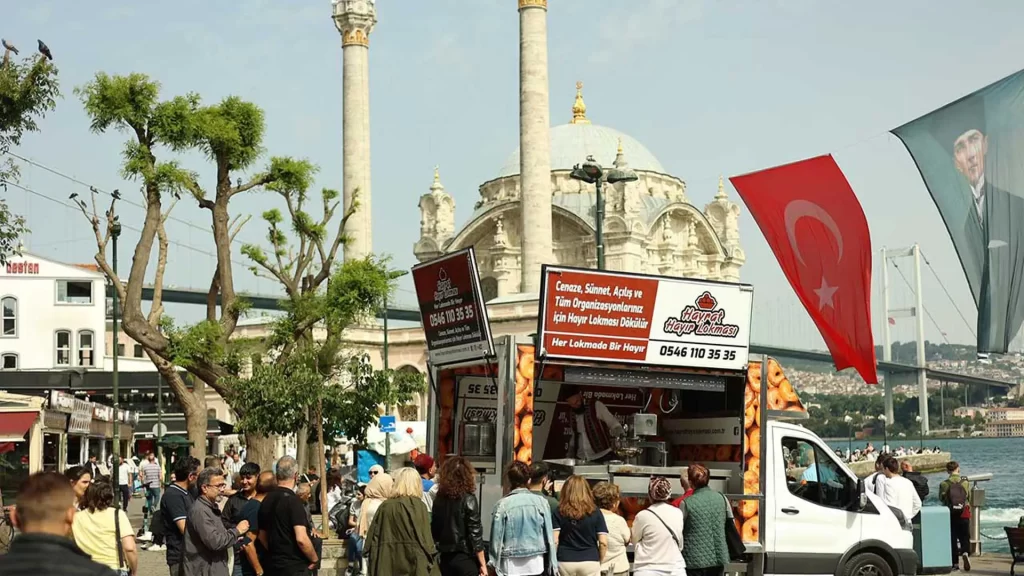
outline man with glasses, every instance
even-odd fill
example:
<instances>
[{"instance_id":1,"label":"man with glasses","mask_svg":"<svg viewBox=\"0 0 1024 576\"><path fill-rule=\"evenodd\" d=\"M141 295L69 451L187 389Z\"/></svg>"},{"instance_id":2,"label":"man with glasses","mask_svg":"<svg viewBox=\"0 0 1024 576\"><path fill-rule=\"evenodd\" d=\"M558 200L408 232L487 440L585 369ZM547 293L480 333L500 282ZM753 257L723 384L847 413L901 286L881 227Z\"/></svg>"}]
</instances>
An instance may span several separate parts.
<instances>
[{"instance_id":1,"label":"man with glasses","mask_svg":"<svg viewBox=\"0 0 1024 576\"><path fill-rule=\"evenodd\" d=\"M204 576L212 574L229 574L228 560L230 551L242 534L246 533L250 524L244 519L235 526L229 528L224 525L218 505L227 486L224 471L218 467L208 467L199 474L197 481L200 495L188 515L184 541L183 570L184 576Z\"/></svg>"}]
</instances>

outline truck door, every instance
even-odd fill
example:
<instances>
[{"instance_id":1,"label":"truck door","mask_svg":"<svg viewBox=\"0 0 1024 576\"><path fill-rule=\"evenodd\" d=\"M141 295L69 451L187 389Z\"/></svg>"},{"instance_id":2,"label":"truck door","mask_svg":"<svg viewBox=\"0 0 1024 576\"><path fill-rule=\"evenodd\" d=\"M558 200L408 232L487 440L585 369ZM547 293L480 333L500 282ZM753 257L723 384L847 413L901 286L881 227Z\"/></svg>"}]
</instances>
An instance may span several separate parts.
<instances>
[{"instance_id":1,"label":"truck door","mask_svg":"<svg viewBox=\"0 0 1024 576\"><path fill-rule=\"evenodd\" d=\"M842 555L863 538L860 514L849 510L857 493L856 482L837 461L831 451L824 447L817 438L798 429L778 427L774 429L771 444L773 468L768 470L771 496L767 506L773 525L765 530L773 542L768 544L768 571L777 574L834 574Z\"/></svg>"}]
</instances>

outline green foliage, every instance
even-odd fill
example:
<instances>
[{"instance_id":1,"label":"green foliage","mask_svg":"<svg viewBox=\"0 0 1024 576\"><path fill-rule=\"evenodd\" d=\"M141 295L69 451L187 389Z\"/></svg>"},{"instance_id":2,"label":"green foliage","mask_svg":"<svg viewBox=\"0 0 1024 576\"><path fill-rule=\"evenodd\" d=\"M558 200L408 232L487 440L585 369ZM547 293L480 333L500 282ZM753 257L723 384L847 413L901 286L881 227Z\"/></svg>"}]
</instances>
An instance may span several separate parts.
<instances>
[{"instance_id":1,"label":"green foliage","mask_svg":"<svg viewBox=\"0 0 1024 576\"><path fill-rule=\"evenodd\" d=\"M416 394L425 391L425 380L422 374L391 370L374 370L366 355L349 359L346 363L347 374L353 384L338 394L325 398L324 407L325 436L329 438L334 437L344 437L359 444L365 444L367 427L378 423L380 407L401 405L410 402Z\"/></svg>"},{"instance_id":2,"label":"green foliage","mask_svg":"<svg viewBox=\"0 0 1024 576\"><path fill-rule=\"evenodd\" d=\"M10 58L11 54L6 54L0 66L0 156L9 151L11 147L19 145L24 134L39 131L38 120L54 109L59 95L58 70L51 62L40 56L36 56L22 59ZM12 212L5 200L0 199L0 264L5 264L8 256L18 250L19 239L29 231L24 218ZM8 157L0 160L0 188L6 190L6 182L16 182L19 174L17 165Z\"/></svg>"},{"instance_id":3,"label":"green foliage","mask_svg":"<svg viewBox=\"0 0 1024 576\"><path fill-rule=\"evenodd\" d=\"M265 128L265 118L263 110L253 103L247 102L236 96L229 96L216 105L204 107L195 118L194 123L196 142L209 159L219 163L223 162L228 171L242 170L250 166L263 153L262 144Z\"/></svg>"},{"instance_id":4,"label":"green foliage","mask_svg":"<svg viewBox=\"0 0 1024 576\"><path fill-rule=\"evenodd\" d=\"M192 325L181 327L177 326L170 317L165 316L160 319L160 329L169 342L167 350L172 363L187 369L196 365L196 362L201 360L207 363L223 366L229 373L236 375L240 372L246 350L226 346L223 336L223 326L218 322L206 320Z\"/></svg>"},{"instance_id":5,"label":"green foliage","mask_svg":"<svg viewBox=\"0 0 1024 576\"><path fill-rule=\"evenodd\" d=\"M296 193L303 196L312 184L314 176L318 173L319 168L307 160L294 159L289 157L271 157L268 172L271 183L267 185L267 189L283 194Z\"/></svg>"}]
</instances>

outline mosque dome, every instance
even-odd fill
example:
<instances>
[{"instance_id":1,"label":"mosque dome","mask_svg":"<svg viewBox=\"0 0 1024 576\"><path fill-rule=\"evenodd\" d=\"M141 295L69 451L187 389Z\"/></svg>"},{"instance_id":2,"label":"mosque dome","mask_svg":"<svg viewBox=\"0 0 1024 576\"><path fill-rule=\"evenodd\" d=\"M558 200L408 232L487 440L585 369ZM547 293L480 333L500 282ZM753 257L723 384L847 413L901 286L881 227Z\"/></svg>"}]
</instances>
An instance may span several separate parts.
<instances>
[{"instance_id":1,"label":"mosque dome","mask_svg":"<svg viewBox=\"0 0 1024 576\"><path fill-rule=\"evenodd\" d=\"M592 124L585 116L586 108L581 95L582 83L577 83L577 95L573 110L573 118L570 123L550 128L551 147L550 154L552 171L571 170L574 165L581 163L591 154L601 166L612 166L620 145L630 168L637 171L647 171L665 174L665 169L655 156L642 144L630 136L613 129ZM518 175L520 170L520 149L518 148L508 157L497 176L499 178Z\"/></svg>"}]
</instances>

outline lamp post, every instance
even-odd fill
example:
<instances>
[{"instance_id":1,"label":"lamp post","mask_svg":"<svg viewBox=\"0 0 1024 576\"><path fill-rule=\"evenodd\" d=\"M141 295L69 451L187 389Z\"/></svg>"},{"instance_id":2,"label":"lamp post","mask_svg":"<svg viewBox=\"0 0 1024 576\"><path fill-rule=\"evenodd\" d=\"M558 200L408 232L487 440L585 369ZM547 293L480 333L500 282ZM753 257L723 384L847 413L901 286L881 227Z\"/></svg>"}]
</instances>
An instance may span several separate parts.
<instances>
[{"instance_id":1,"label":"lamp post","mask_svg":"<svg viewBox=\"0 0 1024 576\"><path fill-rule=\"evenodd\" d=\"M883 443L881 451L883 453L887 453L887 418L884 413L878 416L878 420L882 423L883 431Z\"/></svg>"},{"instance_id":2,"label":"lamp post","mask_svg":"<svg viewBox=\"0 0 1024 576\"><path fill-rule=\"evenodd\" d=\"M118 354L119 328L119 295L116 285L113 294L113 310L112 315L113 325L112 389L114 414L113 433L112 479L114 483L119 482L120 452L120 431L118 414L119 410ZM117 281L118 239L122 229L117 216L115 216L111 225L110 233L112 240L112 265L115 278L110 279L112 283Z\"/></svg>"},{"instance_id":3,"label":"lamp post","mask_svg":"<svg viewBox=\"0 0 1024 576\"><path fill-rule=\"evenodd\" d=\"M385 292L383 303L384 307L383 328L383 368L385 371L389 370L389 337L388 314L388 294ZM385 467L387 472L390 472L390 433L385 433ZM388 385L386 396L385 415L391 415L391 389L392 379L390 373L388 376ZM401 277L407 275L408 271L402 270L388 271L388 277L389 285L394 281Z\"/></svg>"},{"instance_id":4,"label":"lamp post","mask_svg":"<svg viewBox=\"0 0 1024 576\"><path fill-rule=\"evenodd\" d=\"M851 456L853 451L852 447L853 433L852 426L853 418L849 415L844 416L844 422L848 423L848 458Z\"/></svg>"},{"instance_id":5,"label":"lamp post","mask_svg":"<svg viewBox=\"0 0 1024 576\"><path fill-rule=\"evenodd\" d=\"M922 453L923 451L923 427L921 424L923 420L921 414L915 417L918 424L919 434L919 446Z\"/></svg>"},{"instance_id":6,"label":"lamp post","mask_svg":"<svg viewBox=\"0 0 1024 576\"><path fill-rule=\"evenodd\" d=\"M630 182L638 180L638 176L633 170L613 168L606 171L597 163L592 155L588 155L584 163L575 165L570 175L571 178L595 185L596 220L595 225L595 238L597 261L597 268L601 270L605 269L603 233L603 222L605 211L602 189L603 182L614 184L621 182Z\"/></svg>"}]
</instances>

